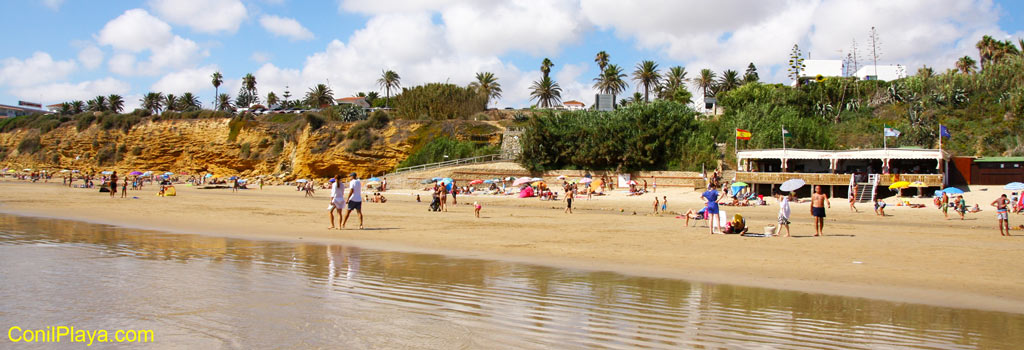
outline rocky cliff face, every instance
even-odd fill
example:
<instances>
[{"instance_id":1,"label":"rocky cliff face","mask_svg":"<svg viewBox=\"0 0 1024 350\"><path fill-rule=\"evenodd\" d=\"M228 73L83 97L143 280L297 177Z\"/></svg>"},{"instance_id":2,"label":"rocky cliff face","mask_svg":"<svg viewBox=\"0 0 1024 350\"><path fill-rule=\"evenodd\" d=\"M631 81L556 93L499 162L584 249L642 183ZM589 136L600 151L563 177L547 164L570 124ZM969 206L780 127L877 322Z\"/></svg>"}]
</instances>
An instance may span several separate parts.
<instances>
[{"instance_id":1,"label":"rocky cliff face","mask_svg":"<svg viewBox=\"0 0 1024 350\"><path fill-rule=\"evenodd\" d=\"M356 123L330 123L313 132L308 125L294 125L290 131L275 123L248 121L234 126L230 119L199 119L201 120L145 121L126 130L105 130L95 125L79 132L72 122L45 133L34 130L18 130L0 134L0 166L15 169L77 169L87 172L114 170L123 173L137 170L197 174L213 173L218 176L243 176L270 175L283 180L328 177L341 173L357 172L362 176L378 175L392 168L407 157L414 146L416 131L424 125L418 122L394 121L382 129L370 131L375 140L368 149L349 152L347 146L356 140L345 140L344 134ZM39 146L32 146L37 137Z\"/></svg>"}]
</instances>

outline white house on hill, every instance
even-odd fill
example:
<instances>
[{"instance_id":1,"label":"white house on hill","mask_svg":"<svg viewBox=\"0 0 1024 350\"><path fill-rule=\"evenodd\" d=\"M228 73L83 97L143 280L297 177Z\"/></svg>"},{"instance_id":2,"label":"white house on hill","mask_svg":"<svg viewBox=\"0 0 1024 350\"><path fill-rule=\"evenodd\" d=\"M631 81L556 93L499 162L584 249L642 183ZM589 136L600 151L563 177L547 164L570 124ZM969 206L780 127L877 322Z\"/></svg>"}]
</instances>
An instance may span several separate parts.
<instances>
[{"instance_id":1,"label":"white house on hill","mask_svg":"<svg viewBox=\"0 0 1024 350\"><path fill-rule=\"evenodd\" d=\"M812 60L808 59L803 61L805 67L803 71L801 71L801 78L810 78L812 79L820 75L824 77L844 77L844 62L841 60Z\"/></svg>"},{"instance_id":2,"label":"white house on hill","mask_svg":"<svg viewBox=\"0 0 1024 350\"><path fill-rule=\"evenodd\" d=\"M862 80L877 80L888 81L895 80L907 77L906 67L897 64L895 65L866 65L857 70L855 74L856 77Z\"/></svg>"}]
</instances>

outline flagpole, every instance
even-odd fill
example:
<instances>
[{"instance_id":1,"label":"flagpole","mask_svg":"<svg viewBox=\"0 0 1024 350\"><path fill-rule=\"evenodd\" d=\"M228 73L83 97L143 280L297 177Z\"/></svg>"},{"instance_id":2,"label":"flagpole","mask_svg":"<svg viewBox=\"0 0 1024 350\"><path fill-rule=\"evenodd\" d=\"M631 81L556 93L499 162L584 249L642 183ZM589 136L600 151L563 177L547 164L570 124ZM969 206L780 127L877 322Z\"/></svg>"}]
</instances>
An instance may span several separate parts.
<instances>
[{"instance_id":1,"label":"flagpole","mask_svg":"<svg viewBox=\"0 0 1024 350\"><path fill-rule=\"evenodd\" d=\"M883 149L887 149L887 140L885 132L886 132L886 127L884 123L883 125Z\"/></svg>"},{"instance_id":2,"label":"flagpole","mask_svg":"<svg viewBox=\"0 0 1024 350\"><path fill-rule=\"evenodd\" d=\"M785 139L785 135L786 131L783 123L782 128L782 136L783 150L787 149L786 148Z\"/></svg>"}]
</instances>

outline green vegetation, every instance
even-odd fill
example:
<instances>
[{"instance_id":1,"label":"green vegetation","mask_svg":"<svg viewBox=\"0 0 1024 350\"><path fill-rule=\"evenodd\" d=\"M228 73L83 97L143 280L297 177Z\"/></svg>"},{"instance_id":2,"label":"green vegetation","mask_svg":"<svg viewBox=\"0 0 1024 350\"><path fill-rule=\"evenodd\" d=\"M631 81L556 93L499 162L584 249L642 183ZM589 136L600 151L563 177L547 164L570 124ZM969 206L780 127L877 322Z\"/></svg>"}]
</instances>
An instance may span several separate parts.
<instances>
[{"instance_id":1,"label":"green vegetation","mask_svg":"<svg viewBox=\"0 0 1024 350\"><path fill-rule=\"evenodd\" d=\"M25 154L34 154L41 149L41 141L40 136L37 134L32 136L24 137L18 145L18 152Z\"/></svg>"},{"instance_id":2,"label":"green vegetation","mask_svg":"<svg viewBox=\"0 0 1024 350\"><path fill-rule=\"evenodd\" d=\"M398 167L405 167L444 161L447 160L494 154L498 153L500 150L498 146L468 141L461 141L444 136L435 138L414 152L405 160L398 165ZM444 158L447 154L448 158Z\"/></svg>"},{"instance_id":3,"label":"green vegetation","mask_svg":"<svg viewBox=\"0 0 1024 350\"><path fill-rule=\"evenodd\" d=\"M487 97L471 88L458 86L453 84L432 83L404 89L402 93L393 99L396 115L403 119L430 120L465 119L486 109Z\"/></svg>"}]
</instances>

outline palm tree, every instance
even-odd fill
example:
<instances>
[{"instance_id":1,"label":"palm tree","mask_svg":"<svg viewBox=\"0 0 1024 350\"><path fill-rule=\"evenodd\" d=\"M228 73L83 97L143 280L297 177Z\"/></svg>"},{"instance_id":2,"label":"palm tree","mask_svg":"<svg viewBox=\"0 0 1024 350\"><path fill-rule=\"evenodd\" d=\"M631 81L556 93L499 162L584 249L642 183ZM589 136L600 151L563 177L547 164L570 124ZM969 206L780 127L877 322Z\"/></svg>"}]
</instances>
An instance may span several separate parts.
<instances>
[{"instance_id":1,"label":"palm tree","mask_svg":"<svg viewBox=\"0 0 1024 350\"><path fill-rule=\"evenodd\" d=\"M179 107L183 111L193 111L197 110L201 108L201 103L197 97L190 92L184 92L178 100Z\"/></svg>"},{"instance_id":2,"label":"palm tree","mask_svg":"<svg viewBox=\"0 0 1024 350\"><path fill-rule=\"evenodd\" d=\"M401 78L398 73L397 73L392 70L388 70L386 71L382 71L382 76L377 81L378 85L385 90L387 99L385 104L385 108L390 105L390 93L392 89L396 89L396 90L400 88L400 80Z\"/></svg>"},{"instance_id":3,"label":"palm tree","mask_svg":"<svg viewBox=\"0 0 1024 350\"><path fill-rule=\"evenodd\" d=\"M117 113L121 113L124 108L124 100L122 96L116 94L112 94L107 97L107 105L111 111Z\"/></svg>"},{"instance_id":4,"label":"palm tree","mask_svg":"<svg viewBox=\"0 0 1024 350\"><path fill-rule=\"evenodd\" d=\"M532 100L537 99L539 108L549 108L561 102L561 89L557 82L553 81L550 77L544 76L541 80L533 82L530 95Z\"/></svg>"},{"instance_id":5,"label":"palm tree","mask_svg":"<svg viewBox=\"0 0 1024 350\"><path fill-rule=\"evenodd\" d=\"M725 70L719 82L719 92L729 91L738 87L741 85L741 82L737 71L733 70Z\"/></svg>"},{"instance_id":6,"label":"palm tree","mask_svg":"<svg viewBox=\"0 0 1024 350\"><path fill-rule=\"evenodd\" d=\"M225 93L226 94L218 94L216 102L216 110L223 111L233 111L231 100L231 96Z\"/></svg>"},{"instance_id":7,"label":"palm tree","mask_svg":"<svg viewBox=\"0 0 1024 350\"><path fill-rule=\"evenodd\" d=\"M61 102L59 114L64 115L68 115L72 114L73 110L71 103L67 102L63 102L62 104Z\"/></svg>"},{"instance_id":8,"label":"palm tree","mask_svg":"<svg viewBox=\"0 0 1024 350\"><path fill-rule=\"evenodd\" d=\"M599 71L603 73L608 65L610 57L606 51L601 51L596 54L594 61L599 67Z\"/></svg>"},{"instance_id":9,"label":"palm tree","mask_svg":"<svg viewBox=\"0 0 1024 350\"><path fill-rule=\"evenodd\" d=\"M374 102L378 99L379 99L379 93L375 91L371 91L366 93L366 102L372 106Z\"/></svg>"},{"instance_id":10,"label":"palm tree","mask_svg":"<svg viewBox=\"0 0 1024 350\"><path fill-rule=\"evenodd\" d=\"M172 94L167 94L164 98L166 110L169 111L175 111L179 109L180 101L178 97Z\"/></svg>"},{"instance_id":11,"label":"palm tree","mask_svg":"<svg viewBox=\"0 0 1024 350\"><path fill-rule=\"evenodd\" d=\"M492 72L480 72L476 74L476 80L470 84L470 88L476 89L479 93L487 98L487 104L492 99L500 98L502 92L501 85L496 81L498 80Z\"/></svg>"},{"instance_id":12,"label":"palm tree","mask_svg":"<svg viewBox=\"0 0 1024 350\"><path fill-rule=\"evenodd\" d=\"M649 60L645 60L637 64L635 71L633 73L633 80L638 82L638 87L643 86L643 94L645 102L649 102L649 92L657 85L661 78L660 72L658 70L658 65L656 62Z\"/></svg>"},{"instance_id":13,"label":"palm tree","mask_svg":"<svg viewBox=\"0 0 1024 350\"><path fill-rule=\"evenodd\" d=\"M925 65L922 65L918 70L916 75L921 78L925 80L929 79L930 78L934 75L934 69Z\"/></svg>"},{"instance_id":14,"label":"palm tree","mask_svg":"<svg viewBox=\"0 0 1024 350\"><path fill-rule=\"evenodd\" d=\"M257 84L256 79L251 73L247 73L242 79L242 86L244 90L253 96L257 96L257 92L256 85Z\"/></svg>"},{"instance_id":15,"label":"palm tree","mask_svg":"<svg viewBox=\"0 0 1024 350\"><path fill-rule=\"evenodd\" d=\"M78 114L84 112L85 108L85 104L83 101L79 100L75 100L70 103L72 110L73 114Z\"/></svg>"},{"instance_id":16,"label":"palm tree","mask_svg":"<svg viewBox=\"0 0 1024 350\"><path fill-rule=\"evenodd\" d=\"M548 77L552 67L554 66L553 62L548 58L545 58L542 62L540 69L543 75L543 77Z\"/></svg>"},{"instance_id":17,"label":"palm tree","mask_svg":"<svg viewBox=\"0 0 1024 350\"><path fill-rule=\"evenodd\" d=\"M645 95L639 92L634 92L630 100L630 103L635 103L646 100L645 99Z\"/></svg>"},{"instance_id":18,"label":"palm tree","mask_svg":"<svg viewBox=\"0 0 1024 350\"><path fill-rule=\"evenodd\" d=\"M976 61L969 56L964 56L957 60L955 64L958 71L964 74L968 74L975 73L977 68Z\"/></svg>"},{"instance_id":19,"label":"palm tree","mask_svg":"<svg viewBox=\"0 0 1024 350\"><path fill-rule=\"evenodd\" d=\"M616 95L624 91L628 86L624 79L627 77L619 66L611 63L600 76L594 79L595 83L593 87L603 93L612 95L612 99L614 102Z\"/></svg>"},{"instance_id":20,"label":"palm tree","mask_svg":"<svg viewBox=\"0 0 1024 350\"><path fill-rule=\"evenodd\" d=\"M149 111L153 114L159 114L163 107L164 98L162 93L156 92L149 92L140 100L143 108Z\"/></svg>"},{"instance_id":21,"label":"palm tree","mask_svg":"<svg viewBox=\"0 0 1024 350\"><path fill-rule=\"evenodd\" d=\"M102 112L107 110L106 98L103 96L97 96L93 99L88 101L88 110L95 112Z\"/></svg>"},{"instance_id":22,"label":"palm tree","mask_svg":"<svg viewBox=\"0 0 1024 350\"><path fill-rule=\"evenodd\" d=\"M218 70L211 75L212 82L211 80L213 86L215 87L215 105L217 104L217 100L219 97L219 87L223 82L223 77L222 75Z\"/></svg>"},{"instance_id":23,"label":"palm tree","mask_svg":"<svg viewBox=\"0 0 1024 350\"><path fill-rule=\"evenodd\" d=\"M310 88L305 97L306 103L311 106L316 106L319 108L324 108L332 104L334 100L332 90L324 84L318 84L314 87Z\"/></svg>"},{"instance_id":24,"label":"palm tree","mask_svg":"<svg viewBox=\"0 0 1024 350\"><path fill-rule=\"evenodd\" d=\"M715 83L716 78L716 74L711 70L705 68L700 71L700 76L693 80L694 85L702 90L703 94L703 97L708 97L708 89L712 87Z\"/></svg>"},{"instance_id":25,"label":"palm tree","mask_svg":"<svg viewBox=\"0 0 1024 350\"><path fill-rule=\"evenodd\" d=\"M688 82L687 73L685 67L679 66L670 67L670 68L664 78L663 82L659 84L659 98L666 99L672 99L673 96L678 89L684 88L685 83Z\"/></svg>"},{"instance_id":26,"label":"palm tree","mask_svg":"<svg viewBox=\"0 0 1024 350\"><path fill-rule=\"evenodd\" d=\"M273 92L268 92L266 99L267 107L269 108L279 103L279 99L275 93Z\"/></svg>"}]
</instances>

